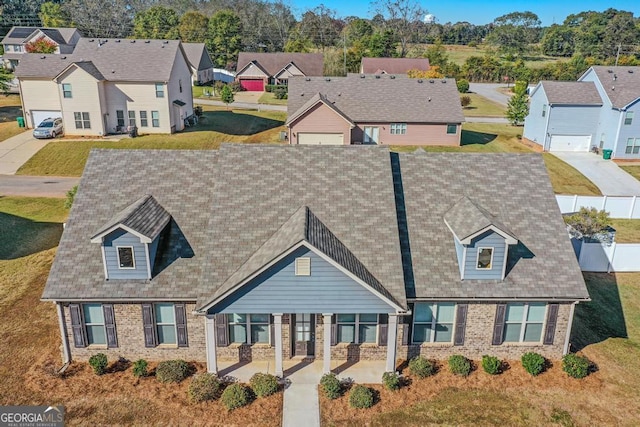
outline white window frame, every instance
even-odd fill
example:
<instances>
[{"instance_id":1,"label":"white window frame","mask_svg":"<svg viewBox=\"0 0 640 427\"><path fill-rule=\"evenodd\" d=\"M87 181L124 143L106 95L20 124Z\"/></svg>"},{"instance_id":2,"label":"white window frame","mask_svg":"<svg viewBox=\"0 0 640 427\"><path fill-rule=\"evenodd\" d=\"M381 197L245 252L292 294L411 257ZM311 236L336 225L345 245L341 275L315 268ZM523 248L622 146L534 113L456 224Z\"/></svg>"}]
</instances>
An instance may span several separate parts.
<instances>
[{"instance_id":1,"label":"white window frame","mask_svg":"<svg viewBox=\"0 0 640 427\"><path fill-rule=\"evenodd\" d=\"M450 344L453 342L454 337L457 312L457 304L453 303L454 315L451 324L452 332L450 341L440 341L436 342L435 339L437 325L450 324L447 322L438 322L438 317L441 303L420 303L416 302L414 305L414 314L412 318L411 343L419 345L425 343ZM415 316L415 305L419 304L422 304L431 306L431 312L436 314L432 318L431 322L416 321ZM415 324L420 325L431 325L431 331L429 341L415 341Z\"/></svg>"},{"instance_id":2,"label":"white window frame","mask_svg":"<svg viewBox=\"0 0 640 427\"><path fill-rule=\"evenodd\" d=\"M136 268L136 264L134 247L132 246L116 246L116 252L118 264L118 268L124 270L133 270ZM127 248L131 250L132 255L133 267L122 267L121 264L120 258L120 254L119 250L122 248L125 249Z\"/></svg>"},{"instance_id":3,"label":"white window frame","mask_svg":"<svg viewBox=\"0 0 640 427\"><path fill-rule=\"evenodd\" d=\"M105 324L104 313L102 304L98 303L86 303L82 305L82 321L84 325L87 344L88 346L95 345L100 346L107 345L107 339L106 328ZM88 305L95 305L99 306L102 314L102 323L86 323L85 308ZM89 342L90 338L89 337L88 328L86 328L90 326L101 326L104 331L105 343L97 343Z\"/></svg>"},{"instance_id":4,"label":"white window frame","mask_svg":"<svg viewBox=\"0 0 640 427\"><path fill-rule=\"evenodd\" d=\"M628 137L627 142L625 149L625 154L639 154L640 152L640 138L629 138Z\"/></svg>"},{"instance_id":5,"label":"white window frame","mask_svg":"<svg viewBox=\"0 0 640 427\"><path fill-rule=\"evenodd\" d=\"M391 123L390 128L390 133L393 135L405 135L407 131L407 123Z\"/></svg>"},{"instance_id":6,"label":"white window frame","mask_svg":"<svg viewBox=\"0 0 640 427\"><path fill-rule=\"evenodd\" d=\"M134 127L137 126L136 121L136 115L135 110L129 110L128 113L128 123L130 127Z\"/></svg>"},{"instance_id":7,"label":"white window frame","mask_svg":"<svg viewBox=\"0 0 640 427\"><path fill-rule=\"evenodd\" d=\"M339 329L339 325L354 325L354 342L338 341L338 343L343 344L377 344L379 339L379 320L380 322L379 314L376 314L376 323L375 321L376 334L375 338L373 342L366 342L362 343L360 339L360 332L359 327L361 323L365 325L372 325L374 322L360 322L360 314L375 314L373 313L340 313L336 315L336 328ZM339 315L351 315L355 315L355 319L354 322L341 322L337 319ZM338 336L335 337L338 339Z\"/></svg>"},{"instance_id":8,"label":"white window frame","mask_svg":"<svg viewBox=\"0 0 640 427\"><path fill-rule=\"evenodd\" d=\"M297 257L295 260L295 276L311 276L311 258L309 257ZM303 262L308 263L308 270L306 271L298 264Z\"/></svg>"},{"instance_id":9,"label":"white window frame","mask_svg":"<svg viewBox=\"0 0 640 427\"><path fill-rule=\"evenodd\" d=\"M503 336L503 343L515 343L534 344L542 342L545 331L546 322L547 316L548 304L545 303L545 310L542 322L534 321L527 321L529 311L530 303L507 303L507 310L509 305L523 304L523 315L522 319L518 322L514 321L507 321L506 315L507 311L505 311L505 319L503 327L503 331L505 329L507 324L520 324L520 332L518 341L506 341L506 336ZM527 324L537 324L541 323L541 328L540 337L538 341L524 341L524 337ZM541 303L533 303L536 304L543 304Z\"/></svg>"},{"instance_id":10,"label":"white window frame","mask_svg":"<svg viewBox=\"0 0 640 427\"><path fill-rule=\"evenodd\" d=\"M153 127L160 127L160 118L159 111L151 111L152 128ZM154 118L154 114L155 112L155 116Z\"/></svg>"},{"instance_id":11,"label":"white window frame","mask_svg":"<svg viewBox=\"0 0 640 427\"><path fill-rule=\"evenodd\" d=\"M457 124L447 124L446 134L451 135L453 135L457 134L458 126ZM453 132L449 132L450 127L452 127L452 125L454 130Z\"/></svg>"},{"instance_id":12,"label":"white window frame","mask_svg":"<svg viewBox=\"0 0 640 427\"><path fill-rule=\"evenodd\" d=\"M171 303L155 303L153 309L154 307L154 323L157 340L159 345L177 345L178 341L177 322L175 310L175 304ZM173 312L173 323L165 322L158 322L156 314L157 310L157 306L160 304L165 305L171 305ZM159 326L173 326L174 330L174 335L176 339L173 343L164 342L160 342Z\"/></svg>"},{"instance_id":13,"label":"white window frame","mask_svg":"<svg viewBox=\"0 0 640 427\"><path fill-rule=\"evenodd\" d=\"M164 84L162 83L155 83L155 86L156 98L164 98L165 91L164 88Z\"/></svg>"},{"instance_id":14,"label":"white window frame","mask_svg":"<svg viewBox=\"0 0 640 427\"><path fill-rule=\"evenodd\" d=\"M492 270L494 265L493 262L495 249L494 247L482 246L484 247L479 247L477 248L476 261L476 270ZM487 249L491 250L491 257L490 261L489 266L488 268L483 268L478 266L480 253L483 249Z\"/></svg>"},{"instance_id":15,"label":"white window frame","mask_svg":"<svg viewBox=\"0 0 640 427\"><path fill-rule=\"evenodd\" d=\"M545 117L547 112L547 104L543 104L542 107L542 117Z\"/></svg>"},{"instance_id":16,"label":"white window frame","mask_svg":"<svg viewBox=\"0 0 640 427\"><path fill-rule=\"evenodd\" d=\"M72 99L72 87L71 83L62 83L63 98L68 99ZM68 89L66 88L67 86L68 88ZM67 95L68 93L68 97Z\"/></svg>"},{"instance_id":17,"label":"white window frame","mask_svg":"<svg viewBox=\"0 0 640 427\"><path fill-rule=\"evenodd\" d=\"M75 125L76 129L91 129L91 125L89 112L74 112L74 117ZM78 114L80 118L79 120L78 118ZM77 125L80 123L80 126Z\"/></svg>"},{"instance_id":18,"label":"white window frame","mask_svg":"<svg viewBox=\"0 0 640 427\"><path fill-rule=\"evenodd\" d=\"M626 111L625 114L623 124L626 125L631 125L633 121L634 115L634 111Z\"/></svg>"},{"instance_id":19,"label":"white window frame","mask_svg":"<svg viewBox=\"0 0 640 427\"><path fill-rule=\"evenodd\" d=\"M140 115L140 126L143 127L148 127L148 120L147 111L145 110L141 110L139 111Z\"/></svg>"},{"instance_id":20,"label":"white window frame","mask_svg":"<svg viewBox=\"0 0 640 427\"><path fill-rule=\"evenodd\" d=\"M235 325L246 325L245 336L245 342L234 341L230 341L231 344L246 344L251 345L258 344L262 344L262 345L271 343L271 327L270 316L268 313L227 313L227 324L228 332L229 339L231 336L231 327ZM251 331L251 324L252 326L251 317L252 314L255 315L264 315L268 316L267 323L261 322L253 322L254 325L267 325L267 329L268 337L266 342L252 342ZM244 315L246 320L245 322L231 322L228 315L232 316L237 314Z\"/></svg>"},{"instance_id":21,"label":"white window frame","mask_svg":"<svg viewBox=\"0 0 640 427\"><path fill-rule=\"evenodd\" d=\"M125 119L124 110L116 110L116 123L118 127L123 128L124 128L126 121L125 123Z\"/></svg>"}]
</instances>

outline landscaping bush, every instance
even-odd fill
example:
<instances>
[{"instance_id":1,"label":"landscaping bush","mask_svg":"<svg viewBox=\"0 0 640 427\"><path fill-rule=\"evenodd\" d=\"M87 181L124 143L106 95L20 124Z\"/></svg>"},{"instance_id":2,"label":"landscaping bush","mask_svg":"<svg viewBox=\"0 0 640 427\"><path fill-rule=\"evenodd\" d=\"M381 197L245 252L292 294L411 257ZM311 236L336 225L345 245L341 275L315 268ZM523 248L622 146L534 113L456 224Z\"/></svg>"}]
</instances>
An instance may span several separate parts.
<instances>
[{"instance_id":1,"label":"landscaping bush","mask_svg":"<svg viewBox=\"0 0 640 427\"><path fill-rule=\"evenodd\" d=\"M240 92L246 90L240 85L242 84L238 81L234 81L230 83L229 82L228 87L229 85L233 93L235 93Z\"/></svg>"},{"instance_id":2,"label":"landscaping bush","mask_svg":"<svg viewBox=\"0 0 640 427\"><path fill-rule=\"evenodd\" d=\"M352 408L359 408L357 409L369 408L374 405L374 398L372 390L362 385L355 385L351 390L349 397L349 403Z\"/></svg>"},{"instance_id":3,"label":"landscaping bush","mask_svg":"<svg viewBox=\"0 0 640 427\"><path fill-rule=\"evenodd\" d=\"M590 361L586 357L582 357L575 354L568 354L563 357L562 362L562 367L563 371L567 373L571 377L580 379L586 377L589 373Z\"/></svg>"},{"instance_id":4,"label":"landscaping bush","mask_svg":"<svg viewBox=\"0 0 640 427\"><path fill-rule=\"evenodd\" d=\"M236 383L228 386L223 392L221 396L221 400L226 407L231 410L245 406L250 403L250 397L249 390L245 386L241 384Z\"/></svg>"},{"instance_id":5,"label":"landscaping bush","mask_svg":"<svg viewBox=\"0 0 640 427\"><path fill-rule=\"evenodd\" d=\"M159 363L156 369L156 377L160 382L167 383L174 382L178 383L187 378L190 370L189 365L184 360L170 360L168 361L164 361Z\"/></svg>"},{"instance_id":6,"label":"landscaping bush","mask_svg":"<svg viewBox=\"0 0 640 427\"><path fill-rule=\"evenodd\" d=\"M285 87L279 87L273 91L275 99L288 99L288 93L286 85Z\"/></svg>"},{"instance_id":7,"label":"landscaping bush","mask_svg":"<svg viewBox=\"0 0 640 427\"><path fill-rule=\"evenodd\" d=\"M461 80L457 80L457 88L460 94L461 93L467 93L469 90L469 84L468 80L464 79L459 79Z\"/></svg>"},{"instance_id":8,"label":"landscaping bush","mask_svg":"<svg viewBox=\"0 0 640 427\"><path fill-rule=\"evenodd\" d=\"M335 374L331 373L327 373L322 376L320 383L325 394L327 398L331 399L335 399L339 397L342 393L342 387L340 381Z\"/></svg>"},{"instance_id":9,"label":"landscaping bush","mask_svg":"<svg viewBox=\"0 0 640 427\"><path fill-rule=\"evenodd\" d=\"M203 373L195 376L194 377L191 382L188 389L188 396L192 402L200 402L214 400L217 398L222 387L222 383L215 374L209 373Z\"/></svg>"},{"instance_id":10,"label":"landscaping bush","mask_svg":"<svg viewBox=\"0 0 640 427\"><path fill-rule=\"evenodd\" d=\"M468 376L471 372L472 368L471 361L465 357L461 355L453 355L449 357L448 362L449 368L452 373L456 375L463 376Z\"/></svg>"},{"instance_id":11,"label":"landscaping bush","mask_svg":"<svg viewBox=\"0 0 640 427\"><path fill-rule=\"evenodd\" d=\"M526 371L533 376L537 376L544 370L545 364L545 358L541 355L537 353L533 352L528 352L523 355L521 359L521 363Z\"/></svg>"},{"instance_id":12,"label":"landscaping bush","mask_svg":"<svg viewBox=\"0 0 640 427\"><path fill-rule=\"evenodd\" d=\"M417 356L409 361L409 369L412 375L414 375L420 378L425 378L434 374L435 372L435 364L429 360L421 356Z\"/></svg>"},{"instance_id":13,"label":"landscaping bush","mask_svg":"<svg viewBox=\"0 0 640 427\"><path fill-rule=\"evenodd\" d=\"M136 377L144 377L148 376L148 365L147 361L143 359L138 359L140 360L136 360L133 364L133 375Z\"/></svg>"},{"instance_id":14,"label":"landscaping bush","mask_svg":"<svg viewBox=\"0 0 640 427\"><path fill-rule=\"evenodd\" d=\"M382 380L383 384L387 389L392 391L397 390L400 388L400 376L395 372L385 372L383 375Z\"/></svg>"},{"instance_id":15,"label":"landscaping bush","mask_svg":"<svg viewBox=\"0 0 640 427\"><path fill-rule=\"evenodd\" d=\"M256 373L251 377L250 382L251 387L256 396L261 397L265 397L273 394L278 391L278 381L276 377L270 374L262 373Z\"/></svg>"},{"instance_id":16,"label":"landscaping bush","mask_svg":"<svg viewBox=\"0 0 640 427\"><path fill-rule=\"evenodd\" d=\"M265 85L265 91L275 93L279 91L283 91L286 93L288 90L288 86L286 85L276 85L268 84L270 85Z\"/></svg>"},{"instance_id":17,"label":"landscaping bush","mask_svg":"<svg viewBox=\"0 0 640 427\"><path fill-rule=\"evenodd\" d=\"M106 355L102 353L99 353L94 355L89 358L89 365L93 368L95 375L103 375L106 371L108 360Z\"/></svg>"},{"instance_id":18,"label":"landscaping bush","mask_svg":"<svg viewBox=\"0 0 640 427\"><path fill-rule=\"evenodd\" d=\"M483 370L487 373L491 375L498 375L501 371L501 362L498 358L493 356L483 355L482 360L482 364Z\"/></svg>"},{"instance_id":19,"label":"landscaping bush","mask_svg":"<svg viewBox=\"0 0 640 427\"><path fill-rule=\"evenodd\" d=\"M470 96L465 95L460 97L461 106L464 107L469 107L472 101Z\"/></svg>"}]
</instances>

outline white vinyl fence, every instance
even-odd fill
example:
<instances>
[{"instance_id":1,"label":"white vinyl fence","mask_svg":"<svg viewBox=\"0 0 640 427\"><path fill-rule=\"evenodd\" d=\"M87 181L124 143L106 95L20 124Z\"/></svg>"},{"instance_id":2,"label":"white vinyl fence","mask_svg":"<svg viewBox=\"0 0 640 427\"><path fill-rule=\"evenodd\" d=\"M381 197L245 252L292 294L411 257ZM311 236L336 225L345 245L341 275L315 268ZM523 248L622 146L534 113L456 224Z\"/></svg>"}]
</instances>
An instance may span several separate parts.
<instances>
[{"instance_id":1,"label":"white vinyl fence","mask_svg":"<svg viewBox=\"0 0 640 427\"><path fill-rule=\"evenodd\" d=\"M589 196L567 195L555 195L562 214L567 213L577 212L581 207L592 208L609 212L611 218L622 219L640 219L640 198L636 196L621 197L613 196Z\"/></svg>"},{"instance_id":2,"label":"white vinyl fence","mask_svg":"<svg viewBox=\"0 0 640 427\"><path fill-rule=\"evenodd\" d=\"M602 243L583 243L580 245L573 245L577 250L578 260L582 271L597 272L636 272L640 271L640 244L618 244L614 243L609 246Z\"/></svg>"}]
</instances>

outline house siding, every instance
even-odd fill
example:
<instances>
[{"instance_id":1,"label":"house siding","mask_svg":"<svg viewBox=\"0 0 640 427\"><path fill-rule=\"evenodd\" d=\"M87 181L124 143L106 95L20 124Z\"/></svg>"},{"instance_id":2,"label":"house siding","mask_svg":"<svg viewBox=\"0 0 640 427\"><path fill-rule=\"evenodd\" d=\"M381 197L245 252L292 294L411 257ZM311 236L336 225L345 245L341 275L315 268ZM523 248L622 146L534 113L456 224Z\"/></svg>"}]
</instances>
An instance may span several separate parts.
<instances>
[{"instance_id":1,"label":"house siding","mask_svg":"<svg viewBox=\"0 0 640 427\"><path fill-rule=\"evenodd\" d=\"M290 144L298 144L297 137L297 133L342 133L344 136L344 143L349 144L351 140L351 125L343 118L324 104L319 103L304 114L289 126L289 138Z\"/></svg>"},{"instance_id":2,"label":"house siding","mask_svg":"<svg viewBox=\"0 0 640 427\"><path fill-rule=\"evenodd\" d=\"M352 279L312 251L301 247L264 272L221 303L211 308L209 313L355 313L391 313L395 310L376 295ZM311 261L311 276L295 276L295 261L296 257L309 257Z\"/></svg>"},{"instance_id":3,"label":"house siding","mask_svg":"<svg viewBox=\"0 0 640 427\"><path fill-rule=\"evenodd\" d=\"M20 82L20 88L27 127L33 128L38 125L33 123L32 111L61 111L61 103L57 85L53 80L42 80L22 79ZM66 129L66 121L65 126Z\"/></svg>"},{"instance_id":4,"label":"house siding","mask_svg":"<svg viewBox=\"0 0 640 427\"><path fill-rule=\"evenodd\" d=\"M619 135L615 152L615 157L618 158L640 159L640 153L636 154L629 154L625 153L627 141L628 138L640 138L640 102L637 102L625 111L619 112L619 123L621 123ZM631 125L624 125L624 117L626 113L632 111L634 115Z\"/></svg>"},{"instance_id":5,"label":"house siding","mask_svg":"<svg viewBox=\"0 0 640 427\"><path fill-rule=\"evenodd\" d=\"M172 114L171 127L175 126L176 131L184 130L184 119L193 115L193 99L191 81L191 71L188 63L180 48L177 50L173 65L169 81L166 85L167 89L166 97ZM186 105L179 107L173 104L174 100L179 100L185 103ZM182 85L182 92L180 92L180 81Z\"/></svg>"},{"instance_id":6,"label":"house siding","mask_svg":"<svg viewBox=\"0 0 640 427\"><path fill-rule=\"evenodd\" d=\"M112 133L116 132L117 124L116 110L120 110L124 111L125 119L125 126L128 126L128 122L127 111L131 110L136 111L136 122L139 128L140 133L171 133L170 99L166 83L164 98L156 98L155 82L119 82L115 83L107 82L105 86L106 102L108 115L108 132ZM148 127L140 127L140 111L147 111L148 119ZM159 115L160 127L152 127L151 111L158 111Z\"/></svg>"},{"instance_id":7,"label":"house siding","mask_svg":"<svg viewBox=\"0 0 640 427\"><path fill-rule=\"evenodd\" d=\"M525 119L523 137L533 142L545 147L546 137L546 127L548 118L546 114L543 118L542 114L544 105L548 105L548 100L543 87L539 85L530 98L530 104L529 113ZM550 112L547 106L547 114Z\"/></svg>"},{"instance_id":8,"label":"house siding","mask_svg":"<svg viewBox=\"0 0 640 427\"><path fill-rule=\"evenodd\" d=\"M358 122L356 127L353 129L351 143L360 143L364 141L364 126L371 126L379 128L380 144L389 145L435 145L460 146L461 125L457 123L456 134L447 134L447 124L433 124L407 123L407 130L405 135L392 135L390 123Z\"/></svg>"},{"instance_id":9,"label":"house siding","mask_svg":"<svg viewBox=\"0 0 640 427\"><path fill-rule=\"evenodd\" d=\"M599 106L552 106L549 110L549 126L547 132L551 135L591 135L591 143L592 145L597 141L596 136L601 107ZM580 120L575 119L580 116Z\"/></svg>"},{"instance_id":10,"label":"house siding","mask_svg":"<svg viewBox=\"0 0 640 427\"><path fill-rule=\"evenodd\" d=\"M103 243L108 274L110 279L148 279L146 252L145 244L141 243L139 238L125 231L118 229L106 236ZM118 264L117 251L117 246L128 246L133 247L135 269L120 269Z\"/></svg>"},{"instance_id":11,"label":"house siding","mask_svg":"<svg viewBox=\"0 0 640 427\"><path fill-rule=\"evenodd\" d=\"M465 248L466 252L464 279L486 279L501 280L504 261L505 259L505 239L497 233L488 231L484 233L480 236L472 240L471 244ZM476 269L477 263L477 253L479 247L489 247L493 248L493 254L492 269L480 270Z\"/></svg>"},{"instance_id":12,"label":"house siding","mask_svg":"<svg viewBox=\"0 0 640 427\"><path fill-rule=\"evenodd\" d=\"M257 78L262 78L266 80L269 76L264 73L260 68L253 64L251 64L243 71L236 76L237 79L248 78L252 79Z\"/></svg>"},{"instance_id":13,"label":"house siding","mask_svg":"<svg viewBox=\"0 0 640 427\"><path fill-rule=\"evenodd\" d=\"M105 133L103 118L101 109L100 88L100 83L92 76L85 71L76 67L72 67L58 79L57 89L59 93L59 98L61 103L65 134L70 135L104 135ZM74 112L85 112L89 113L90 125L89 129L84 128L76 129ZM63 93L63 84L71 84L72 92L72 98L64 98Z\"/></svg>"}]
</instances>

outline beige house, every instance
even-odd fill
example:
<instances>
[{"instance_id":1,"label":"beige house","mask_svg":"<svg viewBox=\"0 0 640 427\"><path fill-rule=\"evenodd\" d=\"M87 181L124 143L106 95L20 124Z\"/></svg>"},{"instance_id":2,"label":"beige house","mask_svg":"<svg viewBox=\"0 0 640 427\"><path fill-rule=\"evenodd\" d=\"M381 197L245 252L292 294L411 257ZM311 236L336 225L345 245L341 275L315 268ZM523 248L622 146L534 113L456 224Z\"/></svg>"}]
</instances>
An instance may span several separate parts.
<instances>
[{"instance_id":1,"label":"beige house","mask_svg":"<svg viewBox=\"0 0 640 427\"><path fill-rule=\"evenodd\" d=\"M31 43L44 40L51 44L56 46L54 54L67 54L72 53L75 46L81 37L81 35L76 28L53 28L31 27L12 27L0 43L2 44L4 49L3 60L5 67L11 70L15 69L23 55L28 52L28 45Z\"/></svg>"},{"instance_id":2,"label":"beige house","mask_svg":"<svg viewBox=\"0 0 640 427\"><path fill-rule=\"evenodd\" d=\"M183 43L182 45L187 57L192 73L192 84L202 84L210 82L214 80L214 69L212 60L204 43Z\"/></svg>"},{"instance_id":3,"label":"beige house","mask_svg":"<svg viewBox=\"0 0 640 427\"><path fill-rule=\"evenodd\" d=\"M35 127L46 117L63 117L66 135L101 135L125 132L131 127L136 126L140 133L171 133L183 130L193 115L193 105L191 85L191 70L180 41L99 39L84 38L79 40L73 54L61 55L25 54L16 70L27 127Z\"/></svg>"}]
</instances>

